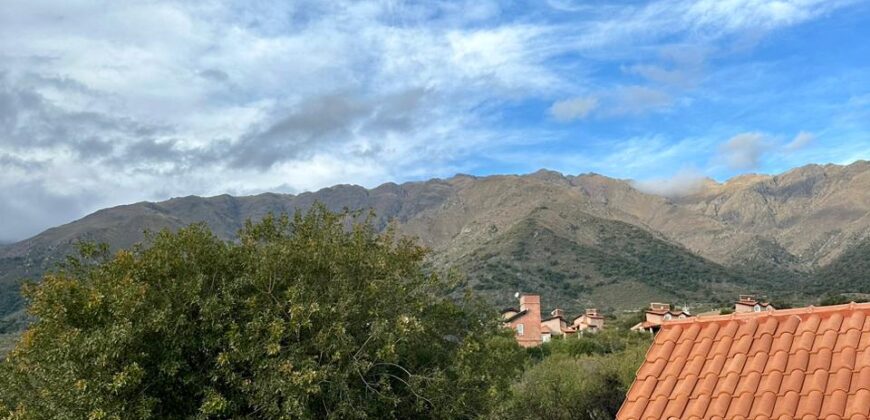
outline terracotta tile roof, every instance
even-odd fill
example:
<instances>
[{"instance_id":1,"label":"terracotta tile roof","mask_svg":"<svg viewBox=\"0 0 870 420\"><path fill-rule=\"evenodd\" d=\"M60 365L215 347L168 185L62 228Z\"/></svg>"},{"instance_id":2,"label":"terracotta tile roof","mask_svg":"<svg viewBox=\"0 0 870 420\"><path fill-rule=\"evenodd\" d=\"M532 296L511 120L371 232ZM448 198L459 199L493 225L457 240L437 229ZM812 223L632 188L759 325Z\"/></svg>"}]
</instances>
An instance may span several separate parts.
<instances>
[{"instance_id":1,"label":"terracotta tile roof","mask_svg":"<svg viewBox=\"0 0 870 420\"><path fill-rule=\"evenodd\" d=\"M867 419L870 414L870 304L851 304L817 308L813 307L667 321L654 340L617 416L619 420L640 419Z\"/></svg>"}]
</instances>

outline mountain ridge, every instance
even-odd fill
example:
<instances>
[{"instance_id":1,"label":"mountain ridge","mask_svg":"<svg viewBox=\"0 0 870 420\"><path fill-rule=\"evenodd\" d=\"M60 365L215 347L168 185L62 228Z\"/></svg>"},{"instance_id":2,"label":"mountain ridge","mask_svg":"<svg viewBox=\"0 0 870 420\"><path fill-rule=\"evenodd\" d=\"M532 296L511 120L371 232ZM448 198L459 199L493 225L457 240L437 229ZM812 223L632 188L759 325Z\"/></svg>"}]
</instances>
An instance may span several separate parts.
<instances>
[{"instance_id":1,"label":"mountain ridge","mask_svg":"<svg viewBox=\"0 0 870 420\"><path fill-rule=\"evenodd\" d=\"M478 176L459 174L449 178L400 183L385 183L370 189L348 183L299 194L266 193L248 196L177 197L159 202L141 202L107 208L13 244L0 245L0 317L19 310L22 303L16 289L21 278L36 278L72 251L76 240L107 242L114 248L125 248L143 240L145 230L176 229L194 222L205 222L221 238L231 240L246 219L260 219L268 213L288 213L321 202L331 209L374 210L376 227L382 228L393 221L402 233L414 237L431 249L434 267L456 267L466 271L470 285L500 302L505 291L521 286L543 288L559 304L593 304L604 307L634 307L638 299L618 300L600 293L623 284L645 290L644 299L658 294L678 298L702 298L755 288L763 293L786 293L788 283L807 282L811 275L832 264L852 264L838 259L846 254L851 261L864 255L848 252L870 238L870 162L858 161L848 165L805 165L777 175L743 174L720 183L704 182L703 187L681 196L663 196L640 191L631 180L617 179L594 173L567 175L544 169L529 174ZM668 285L665 277L683 278L679 273L654 264L685 264L692 277ZM536 238L538 234L586 256L579 259ZM524 257L532 254L555 263L550 269ZM555 281L566 286L551 287L534 278L536 272ZM720 280L710 283L700 278L705 272ZM570 291L560 297L558 287ZM494 258L479 259L494 252Z\"/></svg>"}]
</instances>

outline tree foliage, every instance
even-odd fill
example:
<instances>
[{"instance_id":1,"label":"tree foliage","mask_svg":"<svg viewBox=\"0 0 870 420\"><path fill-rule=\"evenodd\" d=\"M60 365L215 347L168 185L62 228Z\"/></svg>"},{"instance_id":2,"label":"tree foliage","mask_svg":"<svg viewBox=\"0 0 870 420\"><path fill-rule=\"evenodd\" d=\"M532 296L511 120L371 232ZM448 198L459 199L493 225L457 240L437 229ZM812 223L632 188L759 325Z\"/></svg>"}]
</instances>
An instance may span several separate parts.
<instances>
[{"instance_id":1,"label":"tree foliage","mask_svg":"<svg viewBox=\"0 0 870 420\"><path fill-rule=\"evenodd\" d=\"M533 360L543 357L539 362L530 364L514 385L511 399L503 405L498 417L513 419L576 419L599 420L614 418L642 362L650 340L650 335L622 330L613 329L577 338L555 339L536 349L529 349Z\"/></svg>"},{"instance_id":2,"label":"tree foliage","mask_svg":"<svg viewBox=\"0 0 870 420\"><path fill-rule=\"evenodd\" d=\"M495 315L469 299L458 302L445 298L449 283L423 269L425 250L390 231L378 235L370 222L348 223L349 217L316 206L306 214L265 218L259 223L246 223L237 243L222 242L202 224L154 235L149 244L108 256L105 249L91 247L61 270L26 288L30 314L36 319L0 368L0 409L11 418L101 419L182 418L466 418L486 415L508 395L510 383L523 365L523 355L511 338L498 331Z\"/></svg>"}]
</instances>

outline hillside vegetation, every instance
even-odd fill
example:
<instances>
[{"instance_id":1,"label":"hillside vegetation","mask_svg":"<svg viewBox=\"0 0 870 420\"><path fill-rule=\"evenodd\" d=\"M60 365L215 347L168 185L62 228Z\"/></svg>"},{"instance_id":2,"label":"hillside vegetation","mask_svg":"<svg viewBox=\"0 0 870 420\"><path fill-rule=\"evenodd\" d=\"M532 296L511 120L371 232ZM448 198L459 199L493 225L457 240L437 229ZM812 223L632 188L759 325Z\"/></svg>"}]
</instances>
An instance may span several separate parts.
<instances>
[{"instance_id":1,"label":"hillside vegetation","mask_svg":"<svg viewBox=\"0 0 870 420\"><path fill-rule=\"evenodd\" d=\"M436 271L453 268L466 275L472 287L498 304L508 304L515 291L541 291L549 305L575 310L588 306L630 310L651 300L683 301L710 304L732 300L737 293L755 293L798 304L815 301L823 294L861 286L870 275L866 242L870 235L870 163L861 161L848 165L808 165L776 176L746 175L721 183L710 180L701 189L666 198L639 191L632 182L591 174L572 176L545 170L522 176L456 177L397 185L390 183L372 189L343 185L298 195L267 194L245 197L182 197L158 203L139 203L106 209L21 242L0 247L0 333L19 330L26 320L19 288L23 279L35 280L73 252L75 243L82 240L107 243L114 249L126 248L143 240L145 231L177 230L192 223L206 223L218 238L235 241L246 219L261 220L266 214L308 209L317 200L332 210L374 210L373 227L383 231L392 221L398 231L411 236L432 251L428 260Z\"/></svg>"}]
</instances>

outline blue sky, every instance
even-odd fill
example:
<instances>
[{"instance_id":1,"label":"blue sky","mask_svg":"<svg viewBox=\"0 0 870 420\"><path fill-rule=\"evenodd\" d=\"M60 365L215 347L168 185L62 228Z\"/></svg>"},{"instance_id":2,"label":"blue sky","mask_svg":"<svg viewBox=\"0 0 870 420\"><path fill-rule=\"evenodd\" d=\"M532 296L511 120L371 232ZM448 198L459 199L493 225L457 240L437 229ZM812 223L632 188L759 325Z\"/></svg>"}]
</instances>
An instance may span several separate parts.
<instances>
[{"instance_id":1,"label":"blue sky","mask_svg":"<svg viewBox=\"0 0 870 420\"><path fill-rule=\"evenodd\" d=\"M7 0L0 10L0 240L17 240L107 206L186 195L249 194L271 191L295 193L345 182L366 186L463 174L525 173L545 167L569 174L592 172L634 180L649 192L678 194L707 176L721 181L746 172L778 173L808 163L848 163L870 155L870 1L841 0L479 1L163 1L138 2Z\"/></svg>"}]
</instances>

